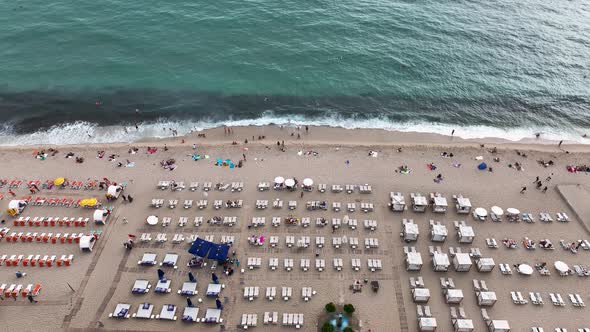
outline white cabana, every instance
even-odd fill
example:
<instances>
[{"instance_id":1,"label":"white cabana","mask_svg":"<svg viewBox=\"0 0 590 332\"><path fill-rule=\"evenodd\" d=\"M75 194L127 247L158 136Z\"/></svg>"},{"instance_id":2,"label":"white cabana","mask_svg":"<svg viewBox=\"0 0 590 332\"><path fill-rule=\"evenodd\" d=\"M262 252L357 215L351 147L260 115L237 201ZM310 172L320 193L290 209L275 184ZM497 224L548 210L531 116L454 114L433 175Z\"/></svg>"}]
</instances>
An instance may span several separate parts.
<instances>
[{"instance_id":1,"label":"white cabana","mask_svg":"<svg viewBox=\"0 0 590 332\"><path fill-rule=\"evenodd\" d=\"M401 236L405 242L417 241L419 234L419 232L418 225L414 223L411 221L405 221L402 225L402 231Z\"/></svg>"},{"instance_id":2,"label":"white cabana","mask_svg":"<svg viewBox=\"0 0 590 332\"><path fill-rule=\"evenodd\" d=\"M457 229L457 234L458 242L461 243L472 243L474 239L475 235L473 228L471 226L461 225L460 225L458 231Z\"/></svg>"},{"instance_id":3,"label":"white cabana","mask_svg":"<svg viewBox=\"0 0 590 332\"><path fill-rule=\"evenodd\" d=\"M422 267L423 263L422 258L420 253L416 252L408 252L406 255L406 267L407 271L420 271Z\"/></svg>"},{"instance_id":4,"label":"white cabana","mask_svg":"<svg viewBox=\"0 0 590 332\"><path fill-rule=\"evenodd\" d=\"M435 252L432 259L433 267L434 271L439 272L444 272L448 271L448 270L450 263L448 255L445 253Z\"/></svg>"},{"instance_id":5,"label":"white cabana","mask_svg":"<svg viewBox=\"0 0 590 332\"><path fill-rule=\"evenodd\" d=\"M569 266L565 263L562 261L556 261L554 264L555 269L560 273L567 273L569 270Z\"/></svg>"},{"instance_id":6,"label":"white cabana","mask_svg":"<svg viewBox=\"0 0 590 332\"><path fill-rule=\"evenodd\" d=\"M12 216L18 215L19 214L23 212L28 203L26 201L22 200L11 200L8 204L8 208L7 212Z\"/></svg>"},{"instance_id":7,"label":"white cabana","mask_svg":"<svg viewBox=\"0 0 590 332\"><path fill-rule=\"evenodd\" d=\"M437 327L437 322L435 318L433 317L418 317L418 327L420 332L425 331L423 332L430 331L436 331Z\"/></svg>"},{"instance_id":8,"label":"white cabana","mask_svg":"<svg viewBox=\"0 0 590 332\"><path fill-rule=\"evenodd\" d=\"M85 251L92 251L95 243L97 239L93 236L85 235L79 238L79 246L80 250Z\"/></svg>"},{"instance_id":9,"label":"white cabana","mask_svg":"<svg viewBox=\"0 0 590 332\"><path fill-rule=\"evenodd\" d=\"M491 320L488 324L488 331L491 332L510 332L510 327L508 321L504 320Z\"/></svg>"},{"instance_id":10,"label":"white cabana","mask_svg":"<svg viewBox=\"0 0 590 332\"><path fill-rule=\"evenodd\" d=\"M457 202L456 207L458 215L459 214L469 214L471 210L472 206L470 200L467 198L462 197L458 197L456 201Z\"/></svg>"},{"instance_id":11,"label":"white cabana","mask_svg":"<svg viewBox=\"0 0 590 332\"><path fill-rule=\"evenodd\" d=\"M444 242L446 239L448 235L447 227L444 225L439 223L435 223L431 225L431 241L436 242Z\"/></svg>"},{"instance_id":12,"label":"white cabana","mask_svg":"<svg viewBox=\"0 0 590 332\"><path fill-rule=\"evenodd\" d=\"M433 212L438 213L444 213L447 211L448 203L447 205L447 200L445 197L439 196L435 196L433 199L433 207L432 205Z\"/></svg>"},{"instance_id":13,"label":"white cabana","mask_svg":"<svg viewBox=\"0 0 590 332\"><path fill-rule=\"evenodd\" d=\"M109 211L105 209L97 209L94 211L93 218L94 222L98 224L106 224L109 214Z\"/></svg>"},{"instance_id":14,"label":"white cabana","mask_svg":"<svg viewBox=\"0 0 590 332\"><path fill-rule=\"evenodd\" d=\"M478 272L490 272L494 269L495 265L493 258L479 258L477 261L477 266Z\"/></svg>"},{"instance_id":15,"label":"white cabana","mask_svg":"<svg viewBox=\"0 0 590 332\"><path fill-rule=\"evenodd\" d=\"M123 189L123 187L118 185L110 185L107 190L107 197L112 198L118 198Z\"/></svg>"},{"instance_id":16,"label":"white cabana","mask_svg":"<svg viewBox=\"0 0 590 332\"><path fill-rule=\"evenodd\" d=\"M474 330L473 320L469 319L454 319L453 321L454 331L457 332L470 332Z\"/></svg>"},{"instance_id":17,"label":"white cabana","mask_svg":"<svg viewBox=\"0 0 590 332\"><path fill-rule=\"evenodd\" d=\"M413 211L416 212L425 212L426 209L428 205L427 197L421 196L416 195L412 197L412 203Z\"/></svg>"},{"instance_id":18,"label":"white cabana","mask_svg":"<svg viewBox=\"0 0 590 332\"><path fill-rule=\"evenodd\" d=\"M404 197L401 193L397 192L390 192L390 207L392 211L397 212L402 212L405 210L406 206L405 198Z\"/></svg>"},{"instance_id":19,"label":"white cabana","mask_svg":"<svg viewBox=\"0 0 590 332\"><path fill-rule=\"evenodd\" d=\"M461 289L446 289L442 292L444 292L445 302L449 304L457 304L461 303L464 297L463 293Z\"/></svg>"},{"instance_id":20,"label":"white cabana","mask_svg":"<svg viewBox=\"0 0 590 332\"><path fill-rule=\"evenodd\" d=\"M430 292L428 288L414 288L410 291L412 291L412 295L414 303L415 302L428 302L430 298Z\"/></svg>"},{"instance_id":21,"label":"white cabana","mask_svg":"<svg viewBox=\"0 0 590 332\"><path fill-rule=\"evenodd\" d=\"M456 272L467 272L471 269L472 263L470 256L466 253L456 253L454 259L453 257L453 262L454 268Z\"/></svg>"},{"instance_id":22,"label":"white cabana","mask_svg":"<svg viewBox=\"0 0 590 332\"><path fill-rule=\"evenodd\" d=\"M477 301L479 306L493 306L496 302L497 300L496 293L492 291L480 291L482 292L477 292Z\"/></svg>"},{"instance_id":23,"label":"white cabana","mask_svg":"<svg viewBox=\"0 0 590 332\"><path fill-rule=\"evenodd\" d=\"M157 224L158 222L159 221L157 216L151 215L153 216L149 216L146 218L146 222L150 225L152 225L152 226Z\"/></svg>"},{"instance_id":24,"label":"white cabana","mask_svg":"<svg viewBox=\"0 0 590 332\"><path fill-rule=\"evenodd\" d=\"M533 269L530 265L526 264L519 264L516 268L519 273L523 275L532 275L533 271Z\"/></svg>"}]
</instances>

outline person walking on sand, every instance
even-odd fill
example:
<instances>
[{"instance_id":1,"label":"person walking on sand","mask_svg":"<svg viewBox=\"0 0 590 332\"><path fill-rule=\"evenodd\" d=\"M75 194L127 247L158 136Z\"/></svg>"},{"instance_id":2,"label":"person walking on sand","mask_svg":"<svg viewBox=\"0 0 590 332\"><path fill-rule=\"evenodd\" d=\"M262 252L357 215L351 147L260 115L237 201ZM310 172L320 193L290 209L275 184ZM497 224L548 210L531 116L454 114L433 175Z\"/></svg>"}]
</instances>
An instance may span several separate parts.
<instances>
[{"instance_id":1,"label":"person walking on sand","mask_svg":"<svg viewBox=\"0 0 590 332\"><path fill-rule=\"evenodd\" d=\"M455 130L454 128L451 133L451 136L454 136Z\"/></svg>"},{"instance_id":2,"label":"person walking on sand","mask_svg":"<svg viewBox=\"0 0 590 332\"><path fill-rule=\"evenodd\" d=\"M548 188L546 185L542 190L543 193L546 193L548 189Z\"/></svg>"},{"instance_id":3,"label":"person walking on sand","mask_svg":"<svg viewBox=\"0 0 590 332\"><path fill-rule=\"evenodd\" d=\"M523 186L520 191L521 194L524 194L526 192L527 188L526 186Z\"/></svg>"},{"instance_id":4,"label":"person walking on sand","mask_svg":"<svg viewBox=\"0 0 590 332\"><path fill-rule=\"evenodd\" d=\"M33 295L32 294L28 294L27 296L27 300L28 299L30 303L37 303L38 301L34 299ZM16 301L16 298L15 299Z\"/></svg>"},{"instance_id":5,"label":"person walking on sand","mask_svg":"<svg viewBox=\"0 0 590 332\"><path fill-rule=\"evenodd\" d=\"M536 176L536 179L532 182L534 183L536 183L540 180L539 176Z\"/></svg>"},{"instance_id":6,"label":"person walking on sand","mask_svg":"<svg viewBox=\"0 0 590 332\"><path fill-rule=\"evenodd\" d=\"M560 148L563 142L563 140L560 140L558 144L559 149Z\"/></svg>"}]
</instances>

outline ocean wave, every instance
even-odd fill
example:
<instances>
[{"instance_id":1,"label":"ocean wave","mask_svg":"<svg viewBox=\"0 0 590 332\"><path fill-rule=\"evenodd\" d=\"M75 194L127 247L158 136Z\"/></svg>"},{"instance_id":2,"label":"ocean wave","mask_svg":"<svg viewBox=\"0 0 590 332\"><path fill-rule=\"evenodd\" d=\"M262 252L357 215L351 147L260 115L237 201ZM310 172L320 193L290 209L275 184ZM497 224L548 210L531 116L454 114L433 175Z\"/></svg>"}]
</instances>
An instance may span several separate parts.
<instances>
[{"instance_id":1,"label":"ocean wave","mask_svg":"<svg viewBox=\"0 0 590 332\"><path fill-rule=\"evenodd\" d=\"M132 143L143 139L172 137L171 129L175 129L179 135L186 135L190 133L223 126L230 126L234 127L275 125L296 126L302 125L338 127L349 129L381 129L391 131L406 132L429 133L448 135L455 129L455 136L467 139L500 138L511 141L518 141L528 138L533 138L535 133L542 133L543 140L538 142L557 141L561 140L585 144L590 144L590 140L581 137L581 133L585 132L583 128L531 127L501 128L483 125L465 126L455 126L448 124L420 122L403 122L397 123L385 118L361 119L350 117L344 117L336 114L320 118L309 118L302 115L287 116L277 115L271 112L265 112L260 118L248 119L216 121L210 119L202 120L188 120L184 121L161 119L149 122L139 123L137 129L133 126L125 125L113 126L115 125L103 126L93 123L80 121L54 126L31 133L17 133L10 125L6 124L0 130L0 146L35 145L60 145L114 143Z\"/></svg>"}]
</instances>

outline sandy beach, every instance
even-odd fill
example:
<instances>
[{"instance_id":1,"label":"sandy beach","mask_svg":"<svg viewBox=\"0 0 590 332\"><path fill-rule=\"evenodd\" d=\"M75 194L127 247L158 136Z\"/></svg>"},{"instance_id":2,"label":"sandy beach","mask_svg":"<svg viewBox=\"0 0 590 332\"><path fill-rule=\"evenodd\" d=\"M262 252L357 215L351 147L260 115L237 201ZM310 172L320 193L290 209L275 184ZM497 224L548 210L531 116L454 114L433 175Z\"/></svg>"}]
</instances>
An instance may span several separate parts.
<instances>
[{"instance_id":1,"label":"sandy beach","mask_svg":"<svg viewBox=\"0 0 590 332\"><path fill-rule=\"evenodd\" d=\"M445 303L439 278L451 278L464 295L461 305L477 331L486 331L471 280L483 280L498 297L494 306L485 308L492 319L507 319L513 331L528 331L535 325L550 331L558 327L574 330L589 327L586 308L573 306L567 294L580 294L585 303L590 303L586 278L575 275L562 277L553 267L554 261L563 261L570 266L587 264L590 251L580 248L576 254L560 247L561 238L567 243L590 239L590 211L584 206L590 197L590 179L585 172L568 173L566 165L589 165L590 146L536 141L511 142L498 139L468 140L438 135L314 127L297 129L268 126L235 128L230 135L221 128L201 132L206 138L195 135L165 140L94 146L58 146L59 153L44 160L36 159L32 151L48 150L49 146L0 148L2 180L23 180L22 186L12 189L17 199L24 196L81 199L95 196L114 209L105 226L88 223L85 227L49 226L15 226L5 207L12 198L8 186L2 188L3 217L9 233L88 233L96 229L102 232L93 252L81 252L76 243L13 242L0 241L1 255L75 255L70 266L0 266L0 284L43 284L35 304L21 296L0 301L0 316L7 330L60 330L157 331L197 329L239 331L242 314L258 314L258 326L249 329L279 331L296 329L282 325L282 313L303 313L302 331L317 331L326 302L355 305L359 331L418 331L416 307L408 278L421 276L431 295L428 304L440 331L453 331L449 304ZM235 236L231 249L240 263L231 277L224 274L222 267L187 268L189 242L173 243L174 234L209 236L217 243L225 236ZM474 265L469 272L433 272L428 246L440 246L446 254L450 246L466 252L478 247L483 255L512 268L513 275L502 275L498 266L488 273L479 272ZM225 286L219 297L224 306L221 324L187 323L181 321L187 298L177 294L190 270L198 280L198 294L191 298L203 318L207 308L215 308L215 299L204 296L213 271ZM81 182L104 178L127 185L124 194L131 194L134 202L106 202L103 190L43 189L31 195L26 184L30 180L51 181L59 177ZM535 216L535 222L478 221L470 214L457 214L452 196L461 194L470 199L473 207L515 208ZM119 302L130 304L131 315L145 302L153 303L155 316L165 304L176 304L178 321L108 318ZM94 209L30 204L18 217L92 217ZM441 193L450 202L447 213L412 212L409 193ZM275 176L314 180L312 192L258 191L259 182L273 183ZM159 263L167 253L179 254L177 268L137 265L146 252L156 253ZM419 273L406 271L404 246L413 246L422 256L424 265ZM523 276L515 271L514 264L526 263L532 266L545 261L552 275ZM465 221L476 233L472 244L459 244L453 221ZM316 227L315 218L322 217L328 220L347 217L358 220L359 227ZM417 241L406 243L400 237L403 219L413 219L421 232ZM232 227L204 223L197 227L192 222L199 215L206 221L215 216L237 216L237 224ZM449 235L445 242L433 243L429 233L430 219L446 225ZM371 185L372 193L332 193L330 187L335 184ZM244 182L242 192L212 190L204 193L203 182L220 183ZM409 208L396 214L388 208L390 192L402 192ZM266 287L292 287L291 299L265 299ZM163 269L171 283L170 294L155 294L158 267ZM270 225L273 217L311 218L311 225ZM250 245L250 236L280 237L277 247ZM130 293L136 279L148 279L153 287L148 294L138 295ZM214 210L213 200L243 200L243 208ZM157 189L160 180L183 181L188 187L181 191ZM334 249L332 242L334 237L358 238L360 246L354 250L346 244ZM286 236L311 238L308 248L286 247ZM170 226L146 225L147 216L171 217ZM307 211L306 201L327 201L330 207L325 211ZM250 301L243 296L244 287L260 287L260 296ZM279 324L263 324L264 312L279 312ZM216 159L229 160L236 165L245 157L242 168L215 166ZM520 291L529 303L520 305L512 302L510 291ZM545 305L533 305L528 292L541 292ZM249 270L246 266L248 257L261 257L261 267ZM560 293L566 305L552 306L549 293ZM308 301L302 300L301 289L310 286L316 294ZM525 250L522 241L525 236L537 242L536 250ZM550 239L556 249L544 250L537 246L540 239ZM366 266L369 259L381 260L382 268L373 272ZM122 247L130 233L137 236L132 251ZM266 217L265 226L249 228L253 217ZM363 281L363 292L354 293L349 289L355 280ZM366 249L363 244L366 238L378 239L379 247ZM377 220L374 232L361 226L364 219ZM174 158L175 170L164 169L159 162ZM373 203L374 212L359 212L360 203ZM314 260L325 259L326 270L320 272L315 269ZM300 259L310 259L312 268L304 272L300 267ZM540 222L539 212L549 212L554 222ZM262 210L256 208L256 200L269 200L269 208ZM293 271L284 270L283 259L294 259ZM153 199L164 199L164 206L158 209L149 206ZM342 271L333 268L333 258L343 258ZM514 239L518 248L508 249L501 240ZM379 281L379 291L374 293L365 281ZM270 258L280 259L276 271L269 269ZM569 215L569 222L556 221L557 212ZM138 239L142 233L151 233L152 240L144 243ZM315 237L325 237L325 247L316 248ZM495 238L499 248L488 248L486 238ZM277 198L285 202L281 209L273 209L272 202ZM167 241L159 244L154 240L159 233L167 234ZM69 152L84 159L83 164L64 156ZM208 207L197 210L196 201L208 199ZM351 268L352 258L360 258L360 271ZM332 211L332 202L342 202L342 211ZM191 181L201 184L196 191L187 190ZM356 212L346 211L346 203L356 203ZM317 191L317 184L328 184L325 194ZM188 217L187 226L178 226L179 217ZM167 207L171 198L180 201L176 208ZM294 211L287 208L288 200L298 202ZM192 208L184 209L183 201L194 200ZM552 166L544 167L537 160L554 161ZM539 190L534 183L536 176L543 182ZM16 278L15 271L26 272L26 277ZM146 153L147 147L157 147L156 153ZM138 147L138 153L129 154L130 147ZM97 158L97 151L105 151L103 158ZM407 166L408 172L399 172L400 166ZM485 161L487 170L477 169ZM196 153L203 159L193 160Z\"/></svg>"}]
</instances>

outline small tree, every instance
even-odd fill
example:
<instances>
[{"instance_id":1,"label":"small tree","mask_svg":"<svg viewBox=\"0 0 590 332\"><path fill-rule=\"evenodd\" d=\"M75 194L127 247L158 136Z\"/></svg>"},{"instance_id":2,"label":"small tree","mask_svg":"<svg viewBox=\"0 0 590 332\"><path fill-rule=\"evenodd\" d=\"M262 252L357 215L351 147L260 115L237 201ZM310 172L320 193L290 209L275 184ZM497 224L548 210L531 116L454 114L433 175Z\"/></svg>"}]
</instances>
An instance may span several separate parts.
<instances>
[{"instance_id":1,"label":"small tree","mask_svg":"<svg viewBox=\"0 0 590 332\"><path fill-rule=\"evenodd\" d=\"M336 311L336 305L333 303L331 302L325 305L325 309L328 313L332 313Z\"/></svg>"},{"instance_id":2,"label":"small tree","mask_svg":"<svg viewBox=\"0 0 590 332\"><path fill-rule=\"evenodd\" d=\"M343 306L343 309L347 315L352 315L355 311L355 309L353 305L351 304L347 304Z\"/></svg>"},{"instance_id":3,"label":"small tree","mask_svg":"<svg viewBox=\"0 0 590 332\"><path fill-rule=\"evenodd\" d=\"M328 322L330 321L326 321L323 325L321 329L321 332L334 332L334 327Z\"/></svg>"},{"instance_id":4,"label":"small tree","mask_svg":"<svg viewBox=\"0 0 590 332\"><path fill-rule=\"evenodd\" d=\"M343 332L354 332L354 331L351 327L347 327L343 329Z\"/></svg>"}]
</instances>

